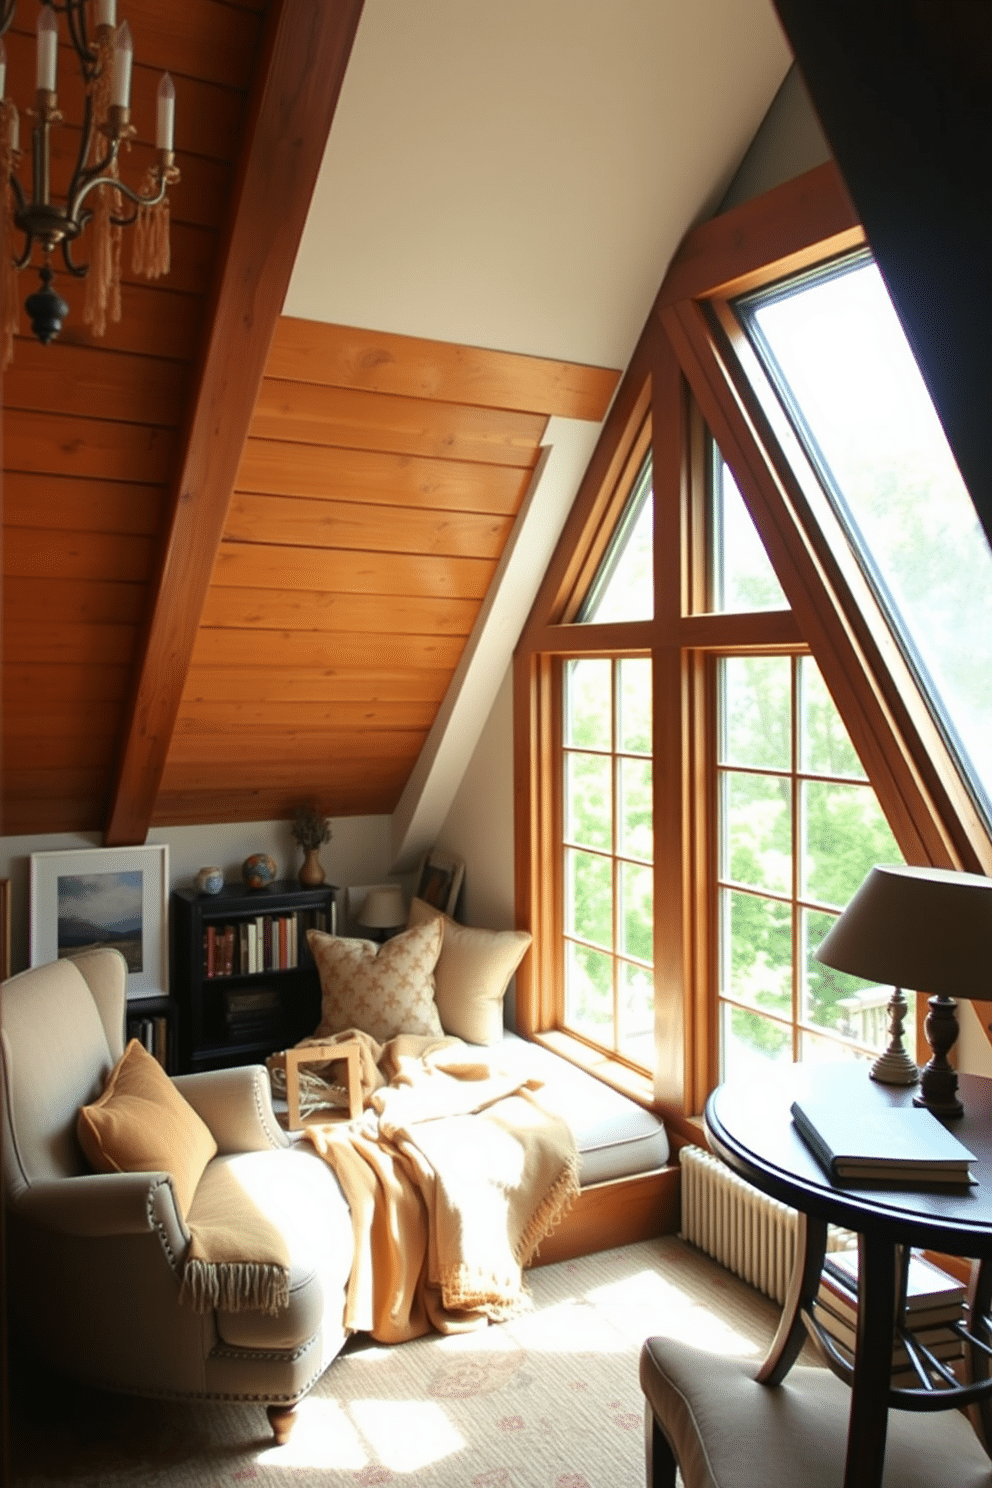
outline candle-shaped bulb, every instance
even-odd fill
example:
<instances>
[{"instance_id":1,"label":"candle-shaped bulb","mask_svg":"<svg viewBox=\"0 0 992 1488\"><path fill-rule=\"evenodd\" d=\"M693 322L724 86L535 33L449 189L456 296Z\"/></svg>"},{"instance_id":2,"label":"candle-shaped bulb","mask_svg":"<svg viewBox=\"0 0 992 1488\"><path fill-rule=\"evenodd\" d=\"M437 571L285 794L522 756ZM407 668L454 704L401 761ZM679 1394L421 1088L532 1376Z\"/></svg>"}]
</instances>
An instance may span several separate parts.
<instances>
[{"instance_id":1,"label":"candle-shaped bulb","mask_svg":"<svg viewBox=\"0 0 992 1488\"><path fill-rule=\"evenodd\" d=\"M43 5L40 10L37 25L36 87L39 91L56 92L58 38L57 17L48 5Z\"/></svg>"},{"instance_id":2,"label":"candle-shaped bulb","mask_svg":"<svg viewBox=\"0 0 992 1488\"><path fill-rule=\"evenodd\" d=\"M0 101L5 97L5 89L7 58L5 46L1 38L0 41Z\"/></svg>"},{"instance_id":3,"label":"candle-shaped bulb","mask_svg":"<svg viewBox=\"0 0 992 1488\"><path fill-rule=\"evenodd\" d=\"M112 28L116 27L116 0L97 0L95 19L96 29L106 26Z\"/></svg>"},{"instance_id":4,"label":"candle-shaped bulb","mask_svg":"<svg viewBox=\"0 0 992 1488\"><path fill-rule=\"evenodd\" d=\"M162 75L157 91L157 123L156 144L160 151L173 152L175 97L175 88L168 71Z\"/></svg>"},{"instance_id":5,"label":"candle-shaped bulb","mask_svg":"<svg viewBox=\"0 0 992 1488\"><path fill-rule=\"evenodd\" d=\"M129 26L126 20L116 29L113 58L110 104L117 107L129 108L130 83L133 54L133 44Z\"/></svg>"}]
</instances>

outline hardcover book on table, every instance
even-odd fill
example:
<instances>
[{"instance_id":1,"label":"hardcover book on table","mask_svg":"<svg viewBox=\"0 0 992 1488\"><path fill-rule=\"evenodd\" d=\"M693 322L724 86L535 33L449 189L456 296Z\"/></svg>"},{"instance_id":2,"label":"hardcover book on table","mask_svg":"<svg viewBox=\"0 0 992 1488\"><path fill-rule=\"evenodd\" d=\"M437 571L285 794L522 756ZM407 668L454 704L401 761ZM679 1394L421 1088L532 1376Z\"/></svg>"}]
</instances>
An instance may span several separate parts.
<instances>
[{"instance_id":1,"label":"hardcover book on table","mask_svg":"<svg viewBox=\"0 0 992 1488\"><path fill-rule=\"evenodd\" d=\"M967 1184L975 1182L970 1167L977 1159L931 1112L913 1105L866 1110L855 1105L803 1097L792 1104L791 1111L797 1130L831 1177L840 1181Z\"/></svg>"}]
</instances>

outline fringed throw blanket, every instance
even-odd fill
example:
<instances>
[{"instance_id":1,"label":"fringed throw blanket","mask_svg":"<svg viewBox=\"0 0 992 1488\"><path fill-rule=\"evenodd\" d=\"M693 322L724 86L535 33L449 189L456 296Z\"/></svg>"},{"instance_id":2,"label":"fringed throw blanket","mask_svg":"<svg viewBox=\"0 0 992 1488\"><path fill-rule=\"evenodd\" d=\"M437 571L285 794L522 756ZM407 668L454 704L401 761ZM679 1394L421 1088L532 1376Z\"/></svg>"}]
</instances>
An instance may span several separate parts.
<instances>
[{"instance_id":1,"label":"fringed throw blanket","mask_svg":"<svg viewBox=\"0 0 992 1488\"><path fill-rule=\"evenodd\" d=\"M488 1059L457 1039L401 1036L380 1047L367 1035L350 1030L340 1038L360 1039L369 1053L362 1061L367 1108L360 1121L309 1126L305 1134L336 1173L351 1209L356 1246L346 1305L346 1325L388 1343L418 1337L433 1328L443 1332L461 1331L512 1315L525 1303L522 1269L573 1203L578 1191L576 1149L568 1124L540 1104L539 1081L499 1069L497 1051Z\"/></svg>"},{"instance_id":2,"label":"fringed throw blanket","mask_svg":"<svg viewBox=\"0 0 992 1488\"><path fill-rule=\"evenodd\" d=\"M281 1233L261 1212L227 1164L216 1160L207 1167L197 1188L186 1220L192 1237L183 1267L180 1298L202 1313L218 1308L227 1311L254 1309L273 1314L287 1308L289 1299L289 1257Z\"/></svg>"}]
</instances>

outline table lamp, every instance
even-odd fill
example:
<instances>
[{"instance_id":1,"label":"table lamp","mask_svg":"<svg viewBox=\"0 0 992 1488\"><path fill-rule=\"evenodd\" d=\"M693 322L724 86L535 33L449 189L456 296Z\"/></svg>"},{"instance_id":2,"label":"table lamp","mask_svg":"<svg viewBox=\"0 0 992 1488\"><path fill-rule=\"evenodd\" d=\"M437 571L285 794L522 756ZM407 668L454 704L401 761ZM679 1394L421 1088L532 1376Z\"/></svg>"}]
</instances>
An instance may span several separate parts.
<instances>
[{"instance_id":1,"label":"table lamp","mask_svg":"<svg viewBox=\"0 0 992 1488\"><path fill-rule=\"evenodd\" d=\"M931 992L925 1030L933 1055L920 1074L920 1089L913 1102L946 1119L964 1114L957 1092L957 1076L947 1057L959 1034L955 998L992 1000L992 879L980 875L930 867L875 865L814 954L825 965L880 984L892 984L890 1046L871 1068L872 1077L884 1083L914 1084L913 1065L902 1046L901 1029L906 1006L902 988Z\"/></svg>"},{"instance_id":2,"label":"table lamp","mask_svg":"<svg viewBox=\"0 0 992 1488\"><path fill-rule=\"evenodd\" d=\"M388 939L390 933L404 924L407 916L401 888L397 884L375 886L368 891L357 919L358 924L378 932L373 938L382 941Z\"/></svg>"}]
</instances>

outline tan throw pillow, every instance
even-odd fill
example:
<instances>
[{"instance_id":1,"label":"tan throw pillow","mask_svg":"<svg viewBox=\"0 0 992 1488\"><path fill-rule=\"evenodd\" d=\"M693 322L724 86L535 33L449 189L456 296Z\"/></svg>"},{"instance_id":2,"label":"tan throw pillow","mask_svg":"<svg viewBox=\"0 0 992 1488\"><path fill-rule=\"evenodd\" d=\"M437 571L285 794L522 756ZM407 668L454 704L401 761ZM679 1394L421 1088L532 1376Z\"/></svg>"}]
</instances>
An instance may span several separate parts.
<instances>
[{"instance_id":1,"label":"tan throw pillow","mask_svg":"<svg viewBox=\"0 0 992 1488\"><path fill-rule=\"evenodd\" d=\"M180 1210L185 1218L205 1167L218 1150L213 1135L193 1107L184 1099L155 1058L135 1039L131 1039L109 1077L103 1092L95 1102L80 1109L76 1130L84 1153L96 1172L164 1171L172 1175Z\"/></svg>"},{"instance_id":2,"label":"tan throw pillow","mask_svg":"<svg viewBox=\"0 0 992 1488\"><path fill-rule=\"evenodd\" d=\"M362 939L339 937L311 929L306 936L318 969L322 992L322 1018L315 1035L321 1038L356 1027L382 1044L400 1034L442 1035L443 1031L435 1003L434 970L442 944L441 924L425 924L396 935L381 945Z\"/></svg>"},{"instance_id":3,"label":"tan throw pillow","mask_svg":"<svg viewBox=\"0 0 992 1488\"><path fill-rule=\"evenodd\" d=\"M503 999L510 980L531 943L530 932L517 930L495 931L464 927L421 899L413 898L408 923L413 926L438 919L443 925L443 941L435 973L437 1006L444 1032L473 1043L489 1045L501 1041L503 1025Z\"/></svg>"}]
</instances>

